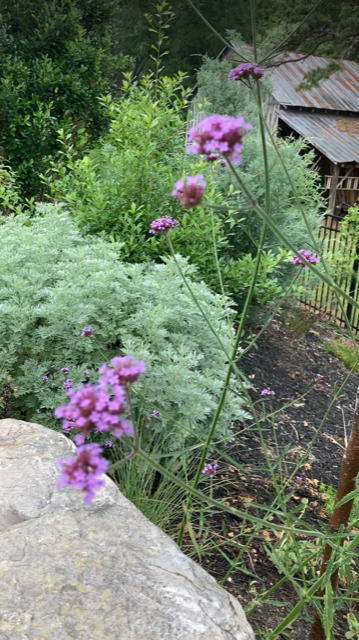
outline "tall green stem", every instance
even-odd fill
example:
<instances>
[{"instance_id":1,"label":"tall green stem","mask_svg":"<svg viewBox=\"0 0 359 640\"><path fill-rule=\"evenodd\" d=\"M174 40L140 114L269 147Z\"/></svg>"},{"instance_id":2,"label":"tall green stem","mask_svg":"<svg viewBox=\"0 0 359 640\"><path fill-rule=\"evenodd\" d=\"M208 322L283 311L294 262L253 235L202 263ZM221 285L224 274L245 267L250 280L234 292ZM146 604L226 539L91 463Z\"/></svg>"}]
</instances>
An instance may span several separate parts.
<instances>
[{"instance_id":1,"label":"tall green stem","mask_svg":"<svg viewBox=\"0 0 359 640\"><path fill-rule=\"evenodd\" d=\"M249 308L252 300L259 271L265 237L266 227L263 225L260 243L255 264L255 268L252 277L241 318L231 356L226 377L218 405L210 428L203 448L201 457L193 483L193 489L197 488L208 453L226 398L229 384L232 372L232 367L235 362L240 341L242 337ZM192 496L189 496L181 526L178 539L178 545L181 546L186 526L187 515L190 511L192 504Z\"/></svg>"}]
</instances>

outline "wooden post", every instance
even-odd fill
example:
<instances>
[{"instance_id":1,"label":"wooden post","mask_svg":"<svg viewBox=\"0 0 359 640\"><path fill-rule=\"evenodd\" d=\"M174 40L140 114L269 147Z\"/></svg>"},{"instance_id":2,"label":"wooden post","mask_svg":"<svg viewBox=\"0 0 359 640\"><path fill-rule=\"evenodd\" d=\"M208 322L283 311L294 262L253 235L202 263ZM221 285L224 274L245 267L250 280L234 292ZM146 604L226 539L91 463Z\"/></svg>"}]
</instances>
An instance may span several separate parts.
<instances>
[{"instance_id":1,"label":"wooden post","mask_svg":"<svg viewBox=\"0 0 359 640\"><path fill-rule=\"evenodd\" d=\"M351 434L343 458L336 500L336 504L356 489L356 479L359 474L359 387L357 391L354 419ZM344 530L340 543L341 547L345 539L345 533L350 517L354 499L352 499L344 504L335 508L329 522L329 528L332 533L338 533L342 526ZM315 610L315 619L309 636L309 640L326 640L326 635L319 614ZM331 545L327 543L324 550L320 572L320 576L324 574L326 570L333 550ZM336 569L331 576L331 582L334 594L337 588L339 577L339 569ZM317 595L324 596L324 591L320 590Z\"/></svg>"},{"instance_id":2,"label":"wooden post","mask_svg":"<svg viewBox=\"0 0 359 640\"><path fill-rule=\"evenodd\" d=\"M337 188L339 177L339 165L333 163L332 179L331 182L330 193L328 207L329 212L330 212L333 216L335 212L336 198Z\"/></svg>"}]
</instances>

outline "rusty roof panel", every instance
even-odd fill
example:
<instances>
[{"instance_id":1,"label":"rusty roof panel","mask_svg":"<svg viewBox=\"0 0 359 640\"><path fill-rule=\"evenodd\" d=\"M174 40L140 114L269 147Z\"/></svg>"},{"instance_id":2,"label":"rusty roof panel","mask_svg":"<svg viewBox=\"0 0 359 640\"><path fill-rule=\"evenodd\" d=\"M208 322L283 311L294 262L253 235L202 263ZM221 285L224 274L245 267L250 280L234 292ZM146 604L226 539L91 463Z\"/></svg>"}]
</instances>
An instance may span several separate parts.
<instances>
[{"instance_id":1,"label":"rusty roof panel","mask_svg":"<svg viewBox=\"0 0 359 640\"><path fill-rule=\"evenodd\" d=\"M336 115L318 114L281 109L279 113L279 118L285 122L293 129L331 160L336 163L344 163L355 162L359 163L359 117L344 117L340 114Z\"/></svg>"},{"instance_id":2,"label":"rusty roof panel","mask_svg":"<svg viewBox=\"0 0 359 640\"><path fill-rule=\"evenodd\" d=\"M325 68L329 62L328 59L318 56L309 56L303 60L298 60L303 54L290 52L284 55L290 58L290 61L278 67L274 67L271 73L274 88L273 95L280 104L288 106L359 112L359 63L347 60L340 61L343 69L334 73L327 80L321 81L320 85L307 91L296 91L296 88L303 79L305 74L319 67Z\"/></svg>"}]
</instances>

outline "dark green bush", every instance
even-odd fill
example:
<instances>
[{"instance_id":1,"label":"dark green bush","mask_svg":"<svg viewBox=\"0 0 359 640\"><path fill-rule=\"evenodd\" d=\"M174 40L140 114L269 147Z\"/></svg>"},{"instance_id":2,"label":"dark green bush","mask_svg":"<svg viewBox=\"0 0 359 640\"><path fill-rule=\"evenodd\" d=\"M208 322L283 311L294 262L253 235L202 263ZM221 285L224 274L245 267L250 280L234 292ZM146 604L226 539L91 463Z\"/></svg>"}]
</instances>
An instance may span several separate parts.
<instances>
[{"instance_id":1,"label":"dark green bush","mask_svg":"<svg viewBox=\"0 0 359 640\"><path fill-rule=\"evenodd\" d=\"M103 132L109 120L98 99L119 76L126 62L122 56L113 55L113 47L109 33L116 2L100 0L96 4L91 0L20 0L16 2L0 0L0 138L1 154L10 162L12 169L16 171L22 191L27 196L41 193L40 173L47 169L47 157L53 155L59 147L57 130L64 126L70 131L75 145L80 132L88 139L96 138Z\"/></svg>"}]
</instances>

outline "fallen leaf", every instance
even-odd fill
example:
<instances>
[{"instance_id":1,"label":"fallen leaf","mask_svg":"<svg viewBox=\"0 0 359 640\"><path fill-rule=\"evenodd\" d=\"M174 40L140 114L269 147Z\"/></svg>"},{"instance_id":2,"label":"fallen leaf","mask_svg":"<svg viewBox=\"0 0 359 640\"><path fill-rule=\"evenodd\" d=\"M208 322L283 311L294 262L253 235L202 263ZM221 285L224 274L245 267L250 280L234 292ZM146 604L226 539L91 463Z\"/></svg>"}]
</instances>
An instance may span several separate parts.
<instances>
[{"instance_id":1,"label":"fallen leaf","mask_svg":"<svg viewBox=\"0 0 359 640\"><path fill-rule=\"evenodd\" d=\"M267 531L263 531L262 533L264 537L267 541L271 541L271 536L269 532Z\"/></svg>"}]
</instances>

